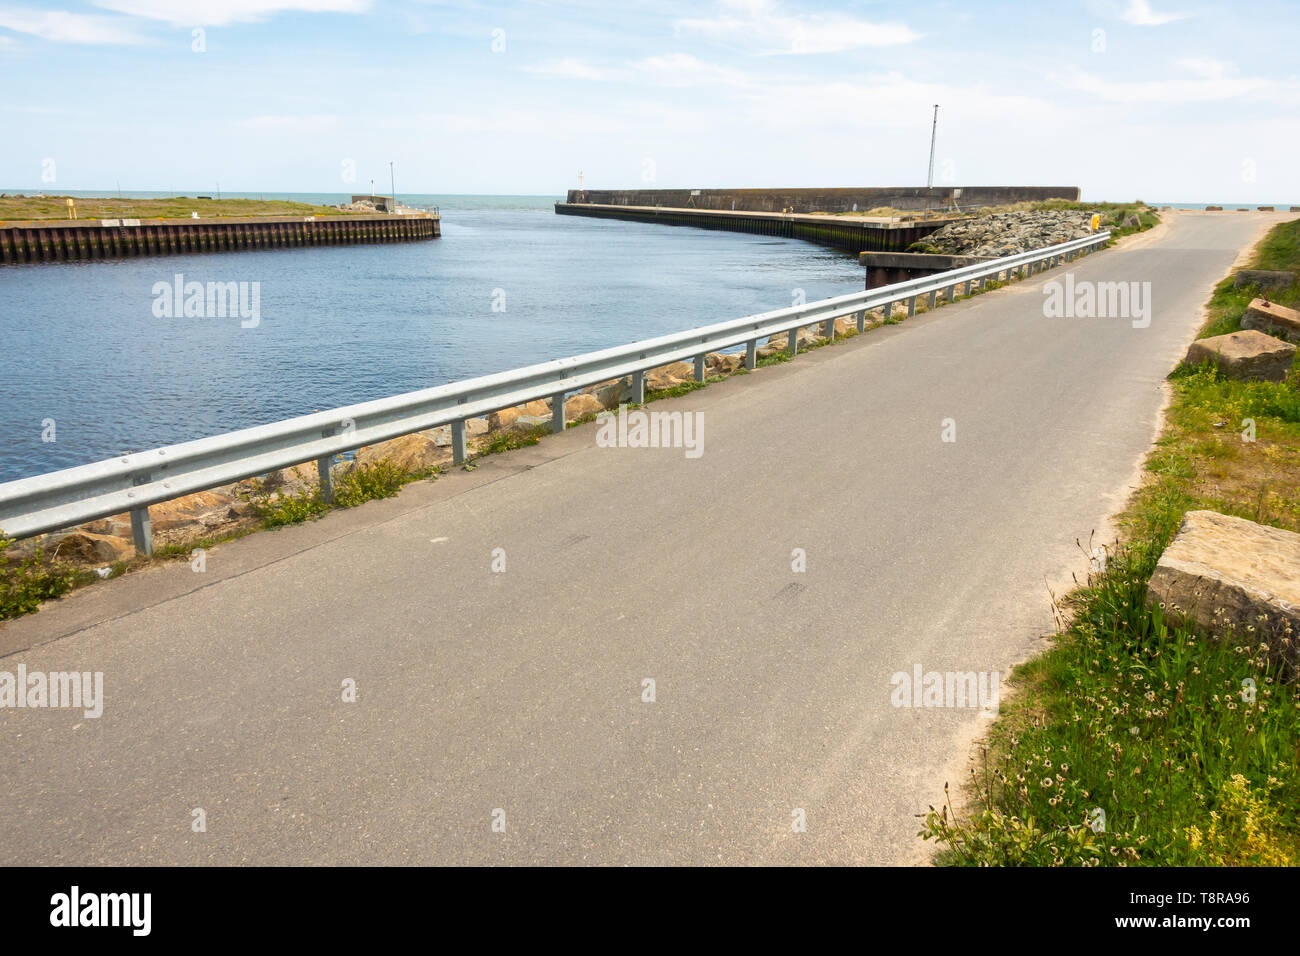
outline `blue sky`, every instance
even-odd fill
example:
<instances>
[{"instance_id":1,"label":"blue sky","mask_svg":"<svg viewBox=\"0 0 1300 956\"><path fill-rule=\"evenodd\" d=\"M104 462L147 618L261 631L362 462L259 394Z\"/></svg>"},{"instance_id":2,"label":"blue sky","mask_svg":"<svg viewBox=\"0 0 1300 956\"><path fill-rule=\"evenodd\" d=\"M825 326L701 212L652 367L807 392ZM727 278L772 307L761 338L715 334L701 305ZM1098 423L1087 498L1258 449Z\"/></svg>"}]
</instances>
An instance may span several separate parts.
<instances>
[{"instance_id":1,"label":"blue sky","mask_svg":"<svg viewBox=\"0 0 1300 956\"><path fill-rule=\"evenodd\" d=\"M584 172L587 187L847 186L924 184L932 105L941 104L935 175L937 183L1080 185L1089 199L1300 203L1300 8L1293 2L1207 2L1203 0L1081 0L1077 2L856 2L816 4L765 0L674 2L391 2L387 0L103 0L45 3L0 0L0 111L6 133L0 155L0 185L12 189L162 189L191 194L213 190L344 193L387 189L389 160L396 162L398 193L563 193Z\"/></svg>"}]
</instances>

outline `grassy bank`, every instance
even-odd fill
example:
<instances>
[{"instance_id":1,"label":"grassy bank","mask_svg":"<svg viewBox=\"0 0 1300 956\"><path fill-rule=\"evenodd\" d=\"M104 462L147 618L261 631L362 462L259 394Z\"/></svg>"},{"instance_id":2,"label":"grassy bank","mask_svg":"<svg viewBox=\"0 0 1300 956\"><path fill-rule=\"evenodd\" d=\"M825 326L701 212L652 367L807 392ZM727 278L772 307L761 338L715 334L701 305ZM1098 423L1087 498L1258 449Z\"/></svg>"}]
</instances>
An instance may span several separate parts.
<instances>
[{"instance_id":1,"label":"grassy bank","mask_svg":"<svg viewBox=\"0 0 1300 956\"><path fill-rule=\"evenodd\" d=\"M79 219L154 218L191 218L191 212L198 212L200 217L313 216L343 215L343 211L331 206L321 206L284 200L204 199L181 197L150 199L131 199L47 196L19 198L11 195L0 198L0 221L53 219L64 220L68 218L66 199L73 198Z\"/></svg>"},{"instance_id":2,"label":"grassy bank","mask_svg":"<svg viewBox=\"0 0 1300 956\"><path fill-rule=\"evenodd\" d=\"M1011 677L1015 693L1004 704L968 786L969 807L954 815L952 802L928 813L921 835L941 846L937 863L959 865L1299 865L1300 846L1300 685L1285 683L1251 634L1201 634L1167 624L1159 607L1146 607L1146 582L1188 510L1209 509L1300 532L1300 373L1293 369L1288 384L1236 382L1205 368L1177 370L1171 377L1174 393L1164 432L1146 462L1146 480L1119 518L1124 542L1107 550L1103 565L1060 603L1060 628L1051 650L1018 668ZM1300 271L1300 221L1278 225L1255 251L1254 268ZM1236 290L1227 278L1214 290L1202 336L1235 330L1255 290ZM1294 302L1300 290L1295 284L1273 300ZM1242 689L1246 677L1256 681L1254 701ZM1254 422L1255 441L1247 441L1248 419Z\"/></svg>"}]
</instances>

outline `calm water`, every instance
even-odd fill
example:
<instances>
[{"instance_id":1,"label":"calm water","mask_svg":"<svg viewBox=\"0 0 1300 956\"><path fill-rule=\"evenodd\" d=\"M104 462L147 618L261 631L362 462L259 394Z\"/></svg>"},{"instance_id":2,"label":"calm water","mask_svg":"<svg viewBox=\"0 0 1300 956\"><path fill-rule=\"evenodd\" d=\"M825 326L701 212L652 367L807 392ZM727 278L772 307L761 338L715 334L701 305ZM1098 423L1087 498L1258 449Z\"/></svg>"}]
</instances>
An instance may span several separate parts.
<instances>
[{"instance_id":1,"label":"calm water","mask_svg":"<svg viewBox=\"0 0 1300 956\"><path fill-rule=\"evenodd\" d=\"M404 244L276 250L0 268L0 482L155 447L574 354L791 304L793 289L802 288L809 300L862 289L864 273L851 257L794 240L554 215L552 197L401 197L408 203L438 204L442 214L442 239ZM260 282L260 325L243 329L238 318L156 318L153 284L172 281L177 272L187 281ZM42 421L54 419L56 442L42 442ZM338 196L293 196L304 201L340 201Z\"/></svg>"}]
</instances>

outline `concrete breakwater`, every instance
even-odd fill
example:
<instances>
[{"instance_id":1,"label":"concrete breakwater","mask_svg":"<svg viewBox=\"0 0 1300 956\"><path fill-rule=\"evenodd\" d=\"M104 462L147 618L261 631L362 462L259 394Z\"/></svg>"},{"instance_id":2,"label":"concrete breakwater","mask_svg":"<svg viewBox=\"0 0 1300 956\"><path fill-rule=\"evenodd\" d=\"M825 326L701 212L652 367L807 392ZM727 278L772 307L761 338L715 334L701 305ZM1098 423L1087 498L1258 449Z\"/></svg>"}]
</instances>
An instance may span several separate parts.
<instances>
[{"instance_id":1,"label":"concrete breakwater","mask_svg":"<svg viewBox=\"0 0 1300 956\"><path fill-rule=\"evenodd\" d=\"M0 264L16 264L287 247L412 241L440 237L440 219L434 214L299 217L265 217L202 219L136 219L68 221L38 220L0 223Z\"/></svg>"},{"instance_id":2,"label":"concrete breakwater","mask_svg":"<svg viewBox=\"0 0 1300 956\"><path fill-rule=\"evenodd\" d=\"M657 206L703 210L780 213L786 211L797 213L866 213L873 209L886 207L912 211L955 208L966 209L1059 198L1076 201L1081 197L1078 186L941 186L937 187L877 187L817 188L583 190L568 190L567 204L590 204L612 206Z\"/></svg>"},{"instance_id":3,"label":"concrete breakwater","mask_svg":"<svg viewBox=\"0 0 1300 956\"><path fill-rule=\"evenodd\" d=\"M556 214L646 222L739 232L799 239L857 254L866 251L900 251L950 222L947 218L922 221L894 221L883 219L761 212L719 211L649 206L605 205L582 203L556 203Z\"/></svg>"}]
</instances>

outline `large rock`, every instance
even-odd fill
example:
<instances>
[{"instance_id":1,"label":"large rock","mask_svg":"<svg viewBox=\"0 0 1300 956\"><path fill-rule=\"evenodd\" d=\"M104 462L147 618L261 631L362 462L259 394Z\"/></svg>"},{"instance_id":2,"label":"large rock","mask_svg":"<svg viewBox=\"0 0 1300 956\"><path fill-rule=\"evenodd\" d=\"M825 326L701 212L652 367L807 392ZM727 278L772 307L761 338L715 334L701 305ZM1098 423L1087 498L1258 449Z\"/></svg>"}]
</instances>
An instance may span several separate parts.
<instances>
[{"instance_id":1,"label":"large rock","mask_svg":"<svg viewBox=\"0 0 1300 956\"><path fill-rule=\"evenodd\" d=\"M1148 604L1163 603L1166 617L1176 622L1191 623L1218 635L1230 627L1238 638L1246 638L1251 644L1266 643L1274 660L1284 656L1293 667L1300 659L1300 540L1300 534L1209 511L1187 512L1179 532L1161 557L1148 585ZM1289 628L1290 641L1283 642Z\"/></svg>"},{"instance_id":2,"label":"large rock","mask_svg":"<svg viewBox=\"0 0 1300 956\"><path fill-rule=\"evenodd\" d=\"M598 414L605 408L595 396L583 393L579 393L566 399L565 410L566 421L573 421L589 415Z\"/></svg>"},{"instance_id":3,"label":"large rock","mask_svg":"<svg viewBox=\"0 0 1300 956\"><path fill-rule=\"evenodd\" d=\"M645 384L648 391L661 391L694 380L694 370L691 364L683 362L677 362L664 366L647 371Z\"/></svg>"},{"instance_id":4,"label":"large rock","mask_svg":"<svg viewBox=\"0 0 1300 956\"><path fill-rule=\"evenodd\" d=\"M1300 341L1300 312L1257 297L1250 304L1242 320L1243 327L1294 340Z\"/></svg>"},{"instance_id":5,"label":"large rock","mask_svg":"<svg viewBox=\"0 0 1300 956\"><path fill-rule=\"evenodd\" d=\"M319 484L318 468L315 461L309 461L268 473L262 481L262 488L267 491L273 491L284 494L292 493L309 485Z\"/></svg>"},{"instance_id":6,"label":"large rock","mask_svg":"<svg viewBox=\"0 0 1300 956\"><path fill-rule=\"evenodd\" d=\"M1185 361L1188 365L1198 365L1207 361L1216 364L1224 374L1237 379L1279 382L1286 381L1296 350L1295 346L1255 330L1246 330L1198 340L1188 349Z\"/></svg>"},{"instance_id":7,"label":"large rock","mask_svg":"<svg viewBox=\"0 0 1300 956\"><path fill-rule=\"evenodd\" d=\"M467 441L486 435L490 429L488 419L480 417L467 419L465 432ZM451 427L449 424L436 427L428 432L439 447L450 447L452 443Z\"/></svg>"},{"instance_id":8,"label":"large rock","mask_svg":"<svg viewBox=\"0 0 1300 956\"><path fill-rule=\"evenodd\" d=\"M131 541L127 538L84 531L75 531L56 538L52 538L45 543L46 553L52 557L77 563L104 564L133 558L136 552Z\"/></svg>"},{"instance_id":9,"label":"large rock","mask_svg":"<svg viewBox=\"0 0 1300 956\"><path fill-rule=\"evenodd\" d=\"M195 493L152 505L149 510L152 530L156 533L181 530L205 531L214 529L229 522L231 507L239 500L234 485ZM94 534L131 539L130 513L121 513L106 518L84 523L76 529ZM314 476L316 466L312 465Z\"/></svg>"},{"instance_id":10,"label":"large rock","mask_svg":"<svg viewBox=\"0 0 1300 956\"><path fill-rule=\"evenodd\" d=\"M620 404L632 401L632 388L629 376L620 379L596 384L585 389L585 393L592 394L601 404L603 409L613 410L618 408Z\"/></svg>"},{"instance_id":11,"label":"large rock","mask_svg":"<svg viewBox=\"0 0 1300 956\"><path fill-rule=\"evenodd\" d=\"M728 354L716 353L707 353L706 358L706 368L709 374L718 375L725 375L734 371L743 364L744 355L732 353Z\"/></svg>"},{"instance_id":12,"label":"large rock","mask_svg":"<svg viewBox=\"0 0 1300 956\"><path fill-rule=\"evenodd\" d=\"M496 431L508 428L515 424L516 420L522 416L541 417L549 415L551 411L551 405L549 400L536 400L520 406L511 407L499 410L488 415L487 420L489 431Z\"/></svg>"},{"instance_id":13,"label":"large rock","mask_svg":"<svg viewBox=\"0 0 1300 956\"><path fill-rule=\"evenodd\" d=\"M820 325L813 327L805 326L798 329L798 348L804 348L823 341L823 337L815 330L820 329ZM780 332L769 336L766 344L770 346L778 346L784 349L788 344L788 332Z\"/></svg>"},{"instance_id":14,"label":"large rock","mask_svg":"<svg viewBox=\"0 0 1300 956\"><path fill-rule=\"evenodd\" d=\"M1255 286L1262 289L1275 288L1287 288L1296 281L1296 275L1286 271L1262 270L1243 270L1237 272L1234 281L1234 287L1241 288L1248 286Z\"/></svg>"},{"instance_id":15,"label":"large rock","mask_svg":"<svg viewBox=\"0 0 1300 956\"><path fill-rule=\"evenodd\" d=\"M415 473L427 472L451 462L452 454L450 446L440 446L429 432L417 432L371 446L366 446L358 450L353 461L353 467L361 467L381 461L385 461L402 470Z\"/></svg>"}]
</instances>

